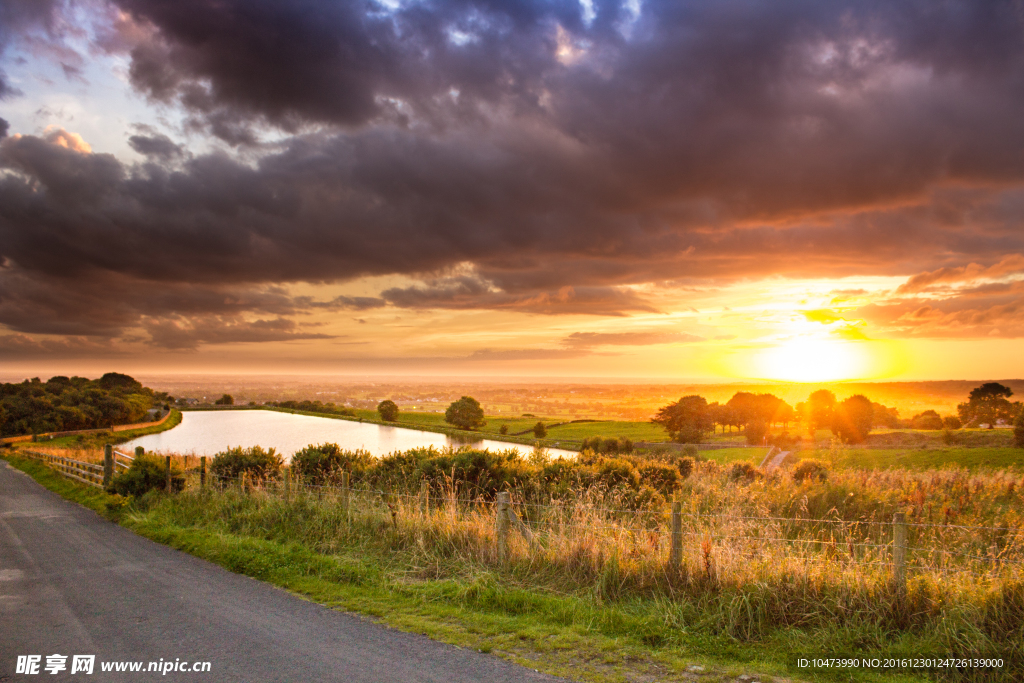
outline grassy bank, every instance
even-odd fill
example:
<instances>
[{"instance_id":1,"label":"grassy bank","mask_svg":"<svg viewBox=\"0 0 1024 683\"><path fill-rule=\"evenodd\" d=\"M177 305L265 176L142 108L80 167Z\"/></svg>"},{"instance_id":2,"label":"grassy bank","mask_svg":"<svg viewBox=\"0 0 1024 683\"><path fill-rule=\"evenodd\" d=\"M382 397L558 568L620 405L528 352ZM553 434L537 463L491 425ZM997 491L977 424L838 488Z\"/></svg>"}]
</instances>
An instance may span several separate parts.
<instances>
[{"instance_id":1,"label":"grassy bank","mask_svg":"<svg viewBox=\"0 0 1024 683\"><path fill-rule=\"evenodd\" d=\"M170 496L150 494L119 515L120 522L147 536L335 606L377 616L392 624L451 642L492 651L540 669L588 680L672 680L686 677L689 665L700 664L715 672L711 680L747 673L825 680L912 680L866 671L804 675L793 664L798 654L913 655L998 650L1020 654L1024 616L1024 588L1018 575L962 576L930 573L915 575L905 596L892 592L886 570L862 570L855 560L872 559L858 548L856 558L843 558L846 537L818 543L825 565L817 565L794 544L775 552L770 544L729 543L726 539L742 533L762 533L745 519L778 516L854 520L839 527L846 533L891 517L892 509L907 509L911 521L951 515L966 528L976 524L1002 525L1021 521L1020 474L968 475L962 472L898 473L831 473L830 481L757 480L733 481L727 472L705 465L676 491L694 513L684 530L697 533L697 543L688 543L680 570L667 571L660 516L617 518L608 498L579 499L569 515L520 511L540 538L536 547L517 539L504 562L496 556L493 509L484 500L467 500L456 486L432 488L430 505L412 493L420 488L407 459L405 471L380 472L392 480L358 478L347 507L336 490L292 488L287 502L278 482L246 494L233 485ZM821 539L822 524L773 528L778 537ZM959 536L939 538L940 547L953 548L953 540L989 544L988 532L956 531ZM922 548L929 526L915 530L911 543ZM38 472L41 466L15 460L15 465ZM373 484L380 491L360 493Z\"/></svg>"},{"instance_id":2,"label":"grassy bank","mask_svg":"<svg viewBox=\"0 0 1024 683\"><path fill-rule=\"evenodd\" d=\"M702 666L701 681L726 681L746 672L767 680L781 675L792 681L793 665L779 652L828 650L827 633L814 637L782 631L761 642L743 642L664 621L658 604L635 600L613 601L593 592L573 595L527 586L513 576L471 563L450 571L450 562L429 566L416 548L394 543L389 533L383 546L346 532L331 547L278 537L284 528L264 526L259 516L250 516L245 528L226 523L219 513L204 521L196 517L231 509L234 518L244 500L232 492L200 496L153 496L128 509L121 508L114 497L64 479L38 462L9 455L6 460L60 495L80 503L145 536L252 577L267 581L334 608L360 613L400 629L421 633L437 640L492 653L531 668L584 681L644 681L692 680L691 666ZM852 676L796 677L801 680L911 681L924 679L859 671ZM308 502L296 521L310 529L326 521L327 509Z\"/></svg>"},{"instance_id":3,"label":"grassy bank","mask_svg":"<svg viewBox=\"0 0 1024 683\"><path fill-rule=\"evenodd\" d=\"M182 415L178 409L172 409L168 419L158 424L142 428L113 432L105 431L83 434L64 436L37 442L20 442L15 445L16 448L35 448L40 446L59 448L79 448L88 449L101 448L107 444L121 444L149 434L159 433L173 428L181 423Z\"/></svg>"}]
</instances>

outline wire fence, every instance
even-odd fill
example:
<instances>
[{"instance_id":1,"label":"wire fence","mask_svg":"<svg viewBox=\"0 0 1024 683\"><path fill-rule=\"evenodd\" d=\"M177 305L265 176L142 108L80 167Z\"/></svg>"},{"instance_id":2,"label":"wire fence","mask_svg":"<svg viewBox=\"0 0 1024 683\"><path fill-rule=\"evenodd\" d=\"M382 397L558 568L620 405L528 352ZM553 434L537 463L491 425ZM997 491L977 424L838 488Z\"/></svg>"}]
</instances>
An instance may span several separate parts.
<instances>
[{"instance_id":1,"label":"wire fence","mask_svg":"<svg viewBox=\"0 0 1024 683\"><path fill-rule=\"evenodd\" d=\"M373 521L410 528L427 527L438 519L482 531L497 548L498 555L508 554L516 543L527 543L522 552L574 552L584 545L603 556L640 557L670 565L716 566L716 571L740 574L754 563L774 563L777 568L814 567L844 573L886 572L898 583L908 575L966 575L977 579L1024 578L1024 526L986 526L907 521L899 512L892 521L744 514L723 510L686 509L686 501L678 501L669 508L639 509L603 505L599 500L568 503L527 502L517 491L494 494L461 490L452 480L423 482L418 492L375 488L351 483L345 473L340 483L313 483L286 471L283 477L222 476L206 469L206 458L184 459L184 481L174 486L169 457L167 461L167 489L183 488L186 492L229 491L258 500L274 500L285 504L315 501L344 508L346 520ZM41 460L65 476L101 488L116 474L129 468L134 456L108 449L110 472L104 466L28 450L24 454Z\"/></svg>"}]
</instances>

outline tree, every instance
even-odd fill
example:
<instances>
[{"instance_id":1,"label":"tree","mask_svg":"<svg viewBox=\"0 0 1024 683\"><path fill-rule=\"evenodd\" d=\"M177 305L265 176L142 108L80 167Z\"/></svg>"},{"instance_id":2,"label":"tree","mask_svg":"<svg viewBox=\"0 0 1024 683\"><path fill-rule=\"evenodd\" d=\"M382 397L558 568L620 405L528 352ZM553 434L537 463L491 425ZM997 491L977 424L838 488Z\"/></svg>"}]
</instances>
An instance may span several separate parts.
<instances>
[{"instance_id":1,"label":"tree","mask_svg":"<svg viewBox=\"0 0 1024 683\"><path fill-rule=\"evenodd\" d=\"M547 437L547 430L544 424L540 420L534 425L533 430L534 436L539 439Z\"/></svg>"},{"instance_id":2,"label":"tree","mask_svg":"<svg viewBox=\"0 0 1024 683\"><path fill-rule=\"evenodd\" d=\"M940 415L934 410L926 410L912 418L911 424L914 429L927 430L937 430L943 428L943 421Z\"/></svg>"},{"instance_id":3,"label":"tree","mask_svg":"<svg viewBox=\"0 0 1024 683\"><path fill-rule=\"evenodd\" d=\"M854 395L846 399L836 407L833 413L832 432L848 443L861 443L870 433L873 421L873 410L871 401L862 395Z\"/></svg>"},{"instance_id":4,"label":"tree","mask_svg":"<svg viewBox=\"0 0 1024 683\"><path fill-rule=\"evenodd\" d=\"M1017 447L1024 447L1024 410L1021 410L1014 422L1014 445Z\"/></svg>"},{"instance_id":5,"label":"tree","mask_svg":"<svg viewBox=\"0 0 1024 683\"><path fill-rule=\"evenodd\" d=\"M967 402L958 405L957 410L961 421L966 425L988 424L989 428L993 428L996 422L1001 419L1008 421L1012 419L1016 412L1014 405L1007 400L1014 393L1010 388L995 382L990 382L977 387L971 391Z\"/></svg>"},{"instance_id":6,"label":"tree","mask_svg":"<svg viewBox=\"0 0 1024 683\"><path fill-rule=\"evenodd\" d=\"M949 415L942 418L944 428L951 430L958 430L963 426L961 420L955 416Z\"/></svg>"},{"instance_id":7,"label":"tree","mask_svg":"<svg viewBox=\"0 0 1024 683\"><path fill-rule=\"evenodd\" d=\"M224 394L223 396L215 401L215 405L234 405L234 400L232 396L228 394Z\"/></svg>"},{"instance_id":8,"label":"tree","mask_svg":"<svg viewBox=\"0 0 1024 683\"><path fill-rule=\"evenodd\" d=\"M836 405L836 396L830 391L823 389L814 392L809 396L805 405L806 419L809 429L812 433L818 429L830 427L833 421L833 415Z\"/></svg>"},{"instance_id":9,"label":"tree","mask_svg":"<svg viewBox=\"0 0 1024 683\"><path fill-rule=\"evenodd\" d=\"M399 413L399 409L397 405L394 401L388 399L380 402L377 407L377 410L380 415L382 420L391 422L397 420Z\"/></svg>"},{"instance_id":10,"label":"tree","mask_svg":"<svg viewBox=\"0 0 1024 683\"><path fill-rule=\"evenodd\" d=\"M663 425L673 440L683 443L699 443L707 433L713 431L714 427L706 399L698 395L690 395L682 398L675 403L661 408L652 422Z\"/></svg>"},{"instance_id":11,"label":"tree","mask_svg":"<svg viewBox=\"0 0 1024 683\"><path fill-rule=\"evenodd\" d=\"M873 416L873 426L894 429L900 427L899 413L898 409L886 407L885 405L876 402L872 402Z\"/></svg>"},{"instance_id":12,"label":"tree","mask_svg":"<svg viewBox=\"0 0 1024 683\"><path fill-rule=\"evenodd\" d=\"M450 404L445 413L445 421L460 428L469 430L481 427L486 424L483 411L478 401L471 397L463 396L458 400Z\"/></svg>"},{"instance_id":13,"label":"tree","mask_svg":"<svg viewBox=\"0 0 1024 683\"><path fill-rule=\"evenodd\" d=\"M769 431L769 426L767 422L756 418L744 425L744 433L747 443L751 445L761 445Z\"/></svg>"}]
</instances>

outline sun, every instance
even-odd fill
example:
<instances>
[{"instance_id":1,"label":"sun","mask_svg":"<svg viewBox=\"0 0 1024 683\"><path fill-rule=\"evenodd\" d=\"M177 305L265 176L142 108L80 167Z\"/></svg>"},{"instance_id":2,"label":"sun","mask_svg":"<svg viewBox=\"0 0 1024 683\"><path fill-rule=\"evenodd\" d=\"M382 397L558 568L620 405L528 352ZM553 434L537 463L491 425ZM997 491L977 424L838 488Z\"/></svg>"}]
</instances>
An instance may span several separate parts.
<instances>
[{"instance_id":1,"label":"sun","mask_svg":"<svg viewBox=\"0 0 1024 683\"><path fill-rule=\"evenodd\" d=\"M822 382L864 378L870 374L871 366L869 354L863 343L807 336L795 338L760 352L754 361L757 376L773 379L802 382Z\"/></svg>"}]
</instances>

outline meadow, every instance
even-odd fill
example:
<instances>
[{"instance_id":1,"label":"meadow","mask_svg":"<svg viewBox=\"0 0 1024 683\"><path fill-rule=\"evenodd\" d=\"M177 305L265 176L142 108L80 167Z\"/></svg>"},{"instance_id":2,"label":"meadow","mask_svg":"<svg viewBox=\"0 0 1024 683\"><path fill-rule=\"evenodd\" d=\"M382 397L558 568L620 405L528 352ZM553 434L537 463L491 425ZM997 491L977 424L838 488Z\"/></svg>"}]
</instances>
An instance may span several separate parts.
<instances>
[{"instance_id":1,"label":"meadow","mask_svg":"<svg viewBox=\"0 0 1024 683\"><path fill-rule=\"evenodd\" d=\"M206 488L199 488L196 459L174 458L174 469L185 471L190 486L172 497L159 492L115 503L132 526L171 543L190 537L200 555L222 542L269 544L327 558L363 558L353 583L366 582L427 601L417 617L429 621L453 607L490 614L501 609L517 617L525 642L549 627L622 639L657 661L675 649L714 660L724 652L763 670L792 675L794 655L807 652L906 655L925 653L997 653L1024 668L1024 473L1019 467L895 467L892 462L909 457L896 449L852 449L833 442L829 449L803 451L804 463L766 474L750 466L752 448L700 452L700 459L674 452L605 456L586 453L572 461L475 451L409 451L377 459L340 450L334 459L315 457L316 467L292 463L286 485L282 469L241 478L239 469L216 476L211 461ZM902 588L893 578L896 511L907 516L907 579ZM496 516L495 493L508 490L517 520L503 546ZM258 559L232 556L241 570L262 575ZM677 528L673 530L672 501L678 502ZM678 556L673 557L673 533L680 539ZM871 466L861 460L866 454L879 459Z\"/></svg>"}]
</instances>

